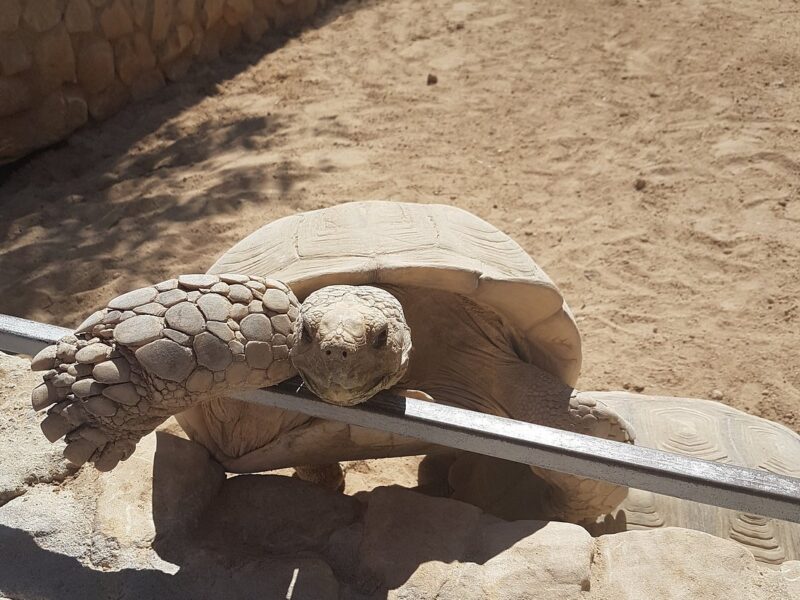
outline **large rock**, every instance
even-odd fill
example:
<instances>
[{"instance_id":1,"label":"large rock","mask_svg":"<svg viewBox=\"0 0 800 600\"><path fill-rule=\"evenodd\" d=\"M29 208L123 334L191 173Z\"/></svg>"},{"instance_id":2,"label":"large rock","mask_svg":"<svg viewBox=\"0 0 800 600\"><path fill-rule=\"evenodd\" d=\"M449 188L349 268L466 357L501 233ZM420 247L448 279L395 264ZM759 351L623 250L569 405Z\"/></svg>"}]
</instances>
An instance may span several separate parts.
<instances>
[{"instance_id":1,"label":"large rock","mask_svg":"<svg viewBox=\"0 0 800 600\"><path fill-rule=\"evenodd\" d=\"M800 594L800 563L792 560L773 570L758 564L742 546L701 533L675 528L592 537L576 525L530 520L504 521L464 502L427 496L401 487L381 487L348 497L290 477L260 474L228 477L202 446L176 435L177 427L171 419L159 432L143 438L133 456L109 474L86 467L74 473L60 457L62 445L45 442L29 403L29 391L38 381L23 360L0 354L0 491L0 548L7 549L0 564L0 596L22 600L37 598L196 598L200 597L354 599L564 599L597 600L654 598L665 599L786 600Z\"/></svg>"}]
</instances>

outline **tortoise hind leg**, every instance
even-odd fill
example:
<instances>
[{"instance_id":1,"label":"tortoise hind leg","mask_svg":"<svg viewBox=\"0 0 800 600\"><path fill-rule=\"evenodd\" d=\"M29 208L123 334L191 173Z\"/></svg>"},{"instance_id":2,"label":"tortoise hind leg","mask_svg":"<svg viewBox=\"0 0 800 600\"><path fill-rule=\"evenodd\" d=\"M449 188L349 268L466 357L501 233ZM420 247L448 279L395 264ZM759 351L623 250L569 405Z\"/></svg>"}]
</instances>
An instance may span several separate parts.
<instances>
[{"instance_id":1,"label":"tortoise hind leg","mask_svg":"<svg viewBox=\"0 0 800 600\"><path fill-rule=\"evenodd\" d=\"M635 438L632 427L614 411L603 403L567 386L551 375L532 365L520 362L510 365L501 372L495 399L512 418L547 426L632 444ZM545 517L578 523L595 520L599 516L609 513L623 501L627 494L627 488L614 484L536 467L531 467L535 474L545 481L548 486L546 497Z\"/></svg>"},{"instance_id":2,"label":"tortoise hind leg","mask_svg":"<svg viewBox=\"0 0 800 600\"><path fill-rule=\"evenodd\" d=\"M273 385L295 374L289 358L298 311L297 299L281 282L239 275L189 275L124 294L110 301L107 307L93 314L71 335L40 352L32 361L32 370L45 371L44 382L32 392L33 409L49 411L41 425L44 435L53 443L64 435L67 443L64 455L73 463L93 462L99 470L109 470L132 454L137 441L170 416L215 397L226 396L235 391Z\"/></svg>"}]
</instances>

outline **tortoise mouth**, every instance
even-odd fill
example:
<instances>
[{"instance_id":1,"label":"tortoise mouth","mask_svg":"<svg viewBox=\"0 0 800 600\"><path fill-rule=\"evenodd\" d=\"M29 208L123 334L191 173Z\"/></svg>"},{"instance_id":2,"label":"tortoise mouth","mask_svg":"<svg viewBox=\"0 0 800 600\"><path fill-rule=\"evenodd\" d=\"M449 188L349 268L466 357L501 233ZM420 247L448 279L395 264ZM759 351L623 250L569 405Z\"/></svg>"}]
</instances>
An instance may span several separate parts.
<instances>
[{"instance_id":1,"label":"tortoise mouth","mask_svg":"<svg viewBox=\"0 0 800 600\"><path fill-rule=\"evenodd\" d=\"M301 376L307 388L325 402L342 406L354 406L363 403L379 392L393 385L394 378L386 376L378 377L369 385L346 386L332 382L315 382L313 378L301 372Z\"/></svg>"}]
</instances>

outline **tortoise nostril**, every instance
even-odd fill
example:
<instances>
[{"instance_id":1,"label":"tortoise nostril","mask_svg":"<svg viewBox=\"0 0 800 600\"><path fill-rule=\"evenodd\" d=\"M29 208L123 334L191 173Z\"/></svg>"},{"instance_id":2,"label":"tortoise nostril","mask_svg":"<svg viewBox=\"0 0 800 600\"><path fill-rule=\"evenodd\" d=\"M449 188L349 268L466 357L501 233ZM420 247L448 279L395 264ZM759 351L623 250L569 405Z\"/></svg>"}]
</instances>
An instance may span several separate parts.
<instances>
[{"instance_id":1,"label":"tortoise nostril","mask_svg":"<svg viewBox=\"0 0 800 600\"><path fill-rule=\"evenodd\" d=\"M326 350L326 355L331 355L331 350Z\"/></svg>"},{"instance_id":2,"label":"tortoise nostril","mask_svg":"<svg viewBox=\"0 0 800 600\"><path fill-rule=\"evenodd\" d=\"M345 358L347 357L347 353L346 351L342 351L342 357Z\"/></svg>"}]
</instances>

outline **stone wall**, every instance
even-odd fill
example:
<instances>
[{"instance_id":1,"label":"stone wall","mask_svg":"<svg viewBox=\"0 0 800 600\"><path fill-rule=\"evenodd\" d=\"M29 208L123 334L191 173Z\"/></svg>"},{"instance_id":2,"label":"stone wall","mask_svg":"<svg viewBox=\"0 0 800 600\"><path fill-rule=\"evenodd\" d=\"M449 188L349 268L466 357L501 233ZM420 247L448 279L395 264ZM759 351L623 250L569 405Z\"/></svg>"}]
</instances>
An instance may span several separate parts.
<instances>
[{"instance_id":1,"label":"stone wall","mask_svg":"<svg viewBox=\"0 0 800 600\"><path fill-rule=\"evenodd\" d=\"M60 140L90 119L103 120L128 103L150 96L168 81L180 78L194 61L208 61L245 40L256 41L270 29L279 30L309 19L326 0L0 0L0 163L12 161L36 149Z\"/></svg>"}]
</instances>

